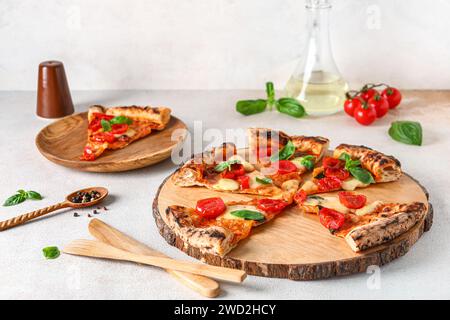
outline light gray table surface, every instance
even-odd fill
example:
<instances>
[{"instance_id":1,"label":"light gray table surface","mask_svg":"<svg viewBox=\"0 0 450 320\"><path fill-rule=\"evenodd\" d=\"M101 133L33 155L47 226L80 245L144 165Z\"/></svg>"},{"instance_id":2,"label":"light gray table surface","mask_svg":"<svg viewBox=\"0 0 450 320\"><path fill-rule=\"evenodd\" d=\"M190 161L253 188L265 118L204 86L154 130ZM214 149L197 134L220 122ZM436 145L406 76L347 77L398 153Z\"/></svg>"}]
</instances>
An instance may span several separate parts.
<instances>
[{"instance_id":1,"label":"light gray table surface","mask_svg":"<svg viewBox=\"0 0 450 320\"><path fill-rule=\"evenodd\" d=\"M203 130L215 128L225 133L225 129L259 126L281 129L290 134L323 135L331 139L331 148L342 142L367 145L397 157L401 160L404 170L416 178L428 189L435 212L434 225L404 257L382 267L379 274L361 274L325 280L303 282L250 276L242 285L223 283L221 299L388 299L450 298L450 226L449 221L450 195L450 96L447 92L407 93L402 106L370 127L360 126L342 112L332 116L296 120L272 111L246 118L234 111L234 101L244 98L255 98L263 93L252 91L76 91L72 93L77 112L86 110L90 104L118 105L135 104L168 105L173 109L173 114L185 121L192 132L195 121L202 121ZM158 232L151 213L151 205L160 182L176 168L170 159L150 167L123 173L85 173L59 166L41 156L35 145L35 135L51 121L35 117L35 92L4 92L0 93L1 152L0 169L0 202L20 188L39 191L45 197L41 202L29 201L17 206L0 208L0 219L4 219L60 201L69 191L92 185L102 185L110 189L112 195L106 204L110 210L98 217L156 249L178 259L193 260L165 242ZM73 210L67 210L51 217L0 233L0 299L197 299L201 297L178 283L163 271L133 264L64 255L55 260L45 260L40 249L50 245L63 246L74 239L90 238L87 229L89 210L78 210L82 217L73 218ZM420 147L404 145L393 141L387 134L389 125L395 118L421 121L424 131L424 145Z\"/></svg>"}]
</instances>

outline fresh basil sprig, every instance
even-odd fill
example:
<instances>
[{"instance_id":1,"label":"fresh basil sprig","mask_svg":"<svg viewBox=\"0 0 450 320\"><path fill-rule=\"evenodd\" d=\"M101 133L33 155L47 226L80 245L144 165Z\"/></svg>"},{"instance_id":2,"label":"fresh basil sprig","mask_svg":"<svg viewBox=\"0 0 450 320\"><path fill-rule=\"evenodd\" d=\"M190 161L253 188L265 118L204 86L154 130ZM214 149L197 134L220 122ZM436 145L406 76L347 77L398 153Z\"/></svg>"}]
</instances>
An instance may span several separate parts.
<instances>
[{"instance_id":1,"label":"fresh basil sprig","mask_svg":"<svg viewBox=\"0 0 450 320\"><path fill-rule=\"evenodd\" d=\"M300 161L300 164L305 167L309 170L312 170L314 167L315 159L316 159L315 157L311 155L306 155L308 156L303 156Z\"/></svg>"},{"instance_id":2,"label":"fresh basil sprig","mask_svg":"<svg viewBox=\"0 0 450 320\"><path fill-rule=\"evenodd\" d=\"M21 189L17 191L17 193L8 198L4 203L3 206L13 206L21 203L28 199L37 200L42 200L42 196L37 192L33 191L26 191Z\"/></svg>"},{"instance_id":3,"label":"fresh basil sprig","mask_svg":"<svg viewBox=\"0 0 450 320\"><path fill-rule=\"evenodd\" d=\"M110 120L109 121L111 125L118 124L127 124L129 125L133 123L133 121L129 118L125 116L117 116Z\"/></svg>"},{"instance_id":4,"label":"fresh basil sprig","mask_svg":"<svg viewBox=\"0 0 450 320\"><path fill-rule=\"evenodd\" d=\"M421 146L422 144L422 128L420 122L406 121L397 121L392 123L390 128L388 132L392 139L405 144Z\"/></svg>"},{"instance_id":5,"label":"fresh basil sprig","mask_svg":"<svg viewBox=\"0 0 450 320\"><path fill-rule=\"evenodd\" d=\"M103 129L104 132L108 132L112 130L112 126L111 126L110 122L104 119L101 120L101 125Z\"/></svg>"},{"instance_id":6,"label":"fresh basil sprig","mask_svg":"<svg viewBox=\"0 0 450 320\"><path fill-rule=\"evenodd\" d=\"M300 103L299 101L293 98L289 98L285 97L287 98L282 98L278 100L276 105L279 112L282 113L289 115L296 118L300 118L306 115L306 112L304 108Z\"/></svg>"},{"instance_id":7,"label":"fresh basil sprig","mask_svg":"<svg viewBox=\"0 0 450 320\"><path fill-rule=\"evenodd\" d=\"M339 159L345 161L345 169L350 172L351 175L358 180L365 184L370 184L375 182L373 177L371 173L367 170L361 167L361 162L358 160L353 160L350 155L346 154L348 153L344 153L340 155Z\"/></svg>"},{"instance_id":8,"label":"fresh basil sprig","mask_svg":"<svg viewBox=\"0 0 450 320\"><path fill-rule=\"evenodd\" d=\"M215 166L214 170L217 172L222 172L227 169L230 170L231 170L231 165L235 164L239 164L240 162L240 160L236 159L232 160L225 161Z\"/></svg>"},{"instance_id":9,"label":"fresh basil sprig","mask_svg":"<svg viewBox=\"0 0 450 320\"><path fill-rule=\"evenodd\" d=\"M272 179L266 177L260 178L261 177L257 177L255 178L256 182L267 185L267 184L271 184L273 183Z\"/></svg>"},{"instance_id":10,"label":"fresh basil sprig","mask_svg":"<svg viewBox=\"0 0 450 320\"><path fill-rule=\"evenodd\" d=\"M44 257L47 259L55 259L59 257L60 255L60 250L55 246L50 246L42 249Z\"/></svg>"},{"instance_id":11,"label":"fresh basil sprig","mask_svg":"<svg viewBox=\"0 0 450 320\"><path fill-rule=\"evenodd\" d=\"M274 105L276 109L281 113L289 115L298 118L305 116L306 112L304 108L299 101L293 98L285 97L281 98L277 100L275 97L275 91L274 86L272 82L266 82L266 93L267 99L247 100L241 100L236 103L236 110L244 115L250 115L260 113L266 110L267 106L271 111Z\"/></svg>"},{"instance_id":12,"label":"fresh basil sprig","mask_svg":"<svg viewBox=\"0 0 450 320\"><path fill-rule=\"evenodd\" d=\"M290 139L287 143L278 153L271 156L270 160L273 162L281 160L286 160L290 158L294 153L295 151L295 147L291 140Z\"/></svg>"},{"instance_id":13,"label":"fresh basil sprig","mask_svg":"<svg viewBox=\"0 0 450 320\"><path fill-rule=\"evenodd\" d=\"M265 219L265 216L259 212L250 210L236 210L229 213L237 217L243 218L247 220L252 220L261 221Z\"/></svg>"}]
</instances>

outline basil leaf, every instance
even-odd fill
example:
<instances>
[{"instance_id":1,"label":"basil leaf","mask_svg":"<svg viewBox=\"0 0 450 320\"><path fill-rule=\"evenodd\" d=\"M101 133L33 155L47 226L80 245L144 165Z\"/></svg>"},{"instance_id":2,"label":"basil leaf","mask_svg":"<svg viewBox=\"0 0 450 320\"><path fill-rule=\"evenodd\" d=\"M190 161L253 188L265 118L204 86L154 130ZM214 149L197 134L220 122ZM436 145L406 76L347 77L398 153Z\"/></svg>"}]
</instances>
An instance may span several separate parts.
<instances>
[{"instance_id":1,"label":"basil leaf","mask_svg":"<svg viewBox=\"0 0 450 320\"><path fill-rule=\"evenodd\" d=\"M346 153L342 153L339 157L340 160L347 161L351 159L350 155Z\"/></svg>"},{"instance_id":2,"label":"basil leaf","mask_svg":"<svg viewBox=\"0 0 450 320\"><path fill-rule=\"evenodd\" d=\"M358 180L365 184L375 183L373 182L375 182L370 172L365 169L361 167L350 167L348 170L351 174L354 177Z\"/></svg>"},{"instance_id":3,"label":"basil leaf","mask_svg":"<svg viewBox=\"0 0 450 320\"><path fill-rule=\"evenodd\" d=\"M16 193L16 194L10 197L4 202L3 206L13 206L23 202L26 200L26 194L24 193Z\"/></svg>"},{"instance_id":4,"label":"basil leaf","mask_svg":"<svg viewBox=\"0 0 450 320\"><path fill-rule=\"evenodd\" d=\"M59 257L60 255L60 250L55 246L51 246L42 249L44 257L47 259L55 259Z\"/></svg>"},{"instance_id":5,"label":"basil leaf","mask_svg":"<svg viewBox=\"0 0 450 320\"><path fill-rule=\"evenodd\" d=\"M27 199L40 200L42 200L42 196L37 192L33 191L29 191L25 193L27 194L26 195Z\"/></svg>"},{"instance_id":6,"label":"basil leaf","mask_svg":"<svg viewBox=\"0 0 450 320\"><path fill-rule=\"evenodd\" d=\"M271 156L270 160L273 162L280 160L285 160L289 158L293 155L295 151L295 147L293 143L289 140L285 146L278 152L280 153Z\"/></svg>"},{"instance_id":7,"label":"basil leaf","mask_svg":"<svg viewBox=\"0 0 450 320\"><path fill-rule=\"evenodd\" d=\"M242 100L237 102L236 105L236 110L242 114L245 115L250 115L260 113L264 111L266 109L267 105L267 101L262 99L257 99L259 100Z\"/></svg>"},{"instance_id":8,"label":"basil leaf","mask_svg":"<svg viewBox=\"0 0 450 320\"><path fill-rule=\"evenodd\" d=\"M243 218L247 220L253 220L260 221L265 219L265 216L259 212L250 210L236 210L229 213L237 217Z\"/></svg>"},{"instance_id":9,"label":"basil leaf","mask_svg":"<svg viewBox=\"0 0 450 320\"><path fill-rule=\"evenodd\" d=\"M101 125L103 129L104 132L108 132L112 130L112 128L110 122L104 119L101 120Z\"/></svg>"},{"instance_id":10,"label":"basil leaf","mask_svg":"<svg viewBox=\"0 0 450 320\"><path fill-rule=\"evenodd\" d=\"M422 144L422 128L420 122L406 121L397 121L392 123L390 128L388 132L392 139L405 144L421 146Z\"/></svg>"},{"instance_id":11,"label":"basil leaf","mask_svg":"<svg viewBox=\"0 0 450 320\"><path fill-rule=\"evenodd\" d=\"M351 159L350 155L346 154L348 153L342 153L339 158L340 160L344 160L346 162L345 164L345 168L348 172L350 168L357 167L361 165L361 163L359 160L355 160Z\"/></svg>"},{"instance_id":12,"label":"basil leaf","mask_svg":"<svg viewBox=\"0 0 450 320\"><path fill-rule=\"evenodd\" d=\"M307 168L308 170L312 170L314 168L315 158L314 156L308 155L303 157L302 157L300 161L300 164Z\"/></svg>"},{"instance_id":13,"label":"basil leaf","mask_svg":"<svg viewBox=\"0 0 450 320\"><path fill-rule=\"evenodd\" d=\"M266 177L262 178L256 177L256 181L259 183L264 184L271 184L273 183L272 179Z\"/></svg>"},{"instance_id":14,"label":"basil leaf","mask_svg":"<svg viewBox=\"0 0 450 320\"><path fill-rule=\"evenodd\" d=\"M283 113L292 116L296 118L300 118L306 115L306 112L303 106L296 99L292 98L282 98L277 101L277 110L281 113Z\"/></svg>"},{"instance_id":15,"label":"basil leaf","mask_svg":"<svg viewBox=\"0 0 450 320\"><path fill-rule=\"evenodd\" d=\"M240 160L236 159L235 160L231 160L223 162L215 166L214 170L217 172L222 172L227 169L231 169L231 165L240 163Z\"/></svg>"},{"instance_id":16,"label":"basil leaf","mask_svg":"<svg viewBox=\"0 0 450 320\"><path fill-rule=\"evenodd\" d=\"M133 121L129 118L125 116L117 116L110 120L109 122L111 125L118 124L127 124L129 125L133 123Z\"/></svg>"}]
</instances>

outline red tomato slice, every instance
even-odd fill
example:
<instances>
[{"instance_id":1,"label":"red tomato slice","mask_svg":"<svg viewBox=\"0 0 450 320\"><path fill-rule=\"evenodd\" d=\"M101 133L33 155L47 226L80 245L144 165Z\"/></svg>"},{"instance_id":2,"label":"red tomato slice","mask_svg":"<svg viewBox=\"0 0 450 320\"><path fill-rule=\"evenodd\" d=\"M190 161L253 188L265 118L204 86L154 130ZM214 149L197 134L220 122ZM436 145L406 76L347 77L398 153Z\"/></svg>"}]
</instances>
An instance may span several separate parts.
<instances>
[{"instance_id":1,"label":"red tomato slice","mask_svg":"<svg viewBox=\"0 0 450 320\"><path fill-rule=\"evenodd\" d=\"M114 116L110 115L103 114L101 113L93 113L93 114L95 118L100 120L104 119L106 120L110 120L114 118Z\"/></svg>"},{"instance_id":2,"label":"red tomato slice","mask_svg":"<svg viewBox=\"0 0 450 320\"><path fill-rule=\"evenodd\" d=\"M327 168L325 171L325 176L328 177L334 177L342 181L347 180L345 179L349 178L350 174L348 171L343 168Z\"/></svg>"},{"instance_id":3,"label":"red tomato slice","mask_svg":"<svg viewBox=\"0 0 450 320\"><path fill-rule=\"evenodd\" d=\"M242 190L251 188L250 187L250 177L246 175L243 175L236 178L236 179L240 184L240 186Z\"/></svg>"},{"instance_id":4,"label":"red tomato slice","mask_svg":"<svg viewBox=\"0 0 450 320\"><path fill-rule=\"evenodd\" d=\"M82 159L84 160L91 161L95 160L95 154L93 152L91 147L90 146L86 146L84 149L83 155Z\"/></svg>"},{"instance_id":5,"label":"red tomato slice","mask_svg":"<svg viewBox=\"0 0 450 320\"><path fill-rule=\"evenodd\" d=\"M111 133L114 134L121 134L125 133L128 129L129 128L128 124L113 124L111 128Z\"/></svg>"},{"instance_id":6,"label":"red tomato slice","mask_svg":"<svg viewBox=\"0 0 450 320\"><path fill-rule=\"evenodd\" d=\"M317 181L317 182L319 189L320 192L326 192L340 189L342 185L342 181L339 179L335 177L326 177Z\"/></svg>"},{"instance_id":7,"label":"red tomato slice","mask_svg":"<svg viewBox=\"0 0 450 320\"><path fill-rule=\"evenodd\" d=\"M218 197L213 197L215 198L208 198L197 201L196 210L197 213L201 216L208 219L212 219L215 218L225 212L226 208L226 206L222 199Z\"/></svg>"},{"instance_id":8,"label":"red tomato slice","mask_svg":"<svg viewBox=\"0 0 450 320\"><path fill-rule=\"evenodd\" d=\"M89 129L90 129L95 132L96 131L97 131L102 128L101 124L100 119L96 119L98 118L94 119L89 125Z\"/></svg>"},{"instance_id":9,"label":"red tomato slice","mask_svg":"<svg viewBox=\"0 0 450 320\"><path fill-rule=\"evenodd\" d=\"M307 197L307 193L303 190L299 190L294 196L294 202L295 200L298 204L302 204L305 200L306 202Z\"/></svg>"},{"instance_id":10,"label":"red tomato slice","mask_svg":"<svg viewBox=\"0 0 450 320\"><path fill-rule=\"evenodd\" d=\"M232 164L231 166L231 170L227 169L226 170L222 172L222 177L225 178L231 179L235 179L240 176L245 175L245 170L242 164Z\"/></svg>"},{"instance_id":11,"label":"red tomato slice","mask_svg":"<svg viewBox=\"0 0 450 320\"><path fill-rule=\"evenodd\" d=\"M345 222L345 215L337 211L330 209L326 208L322 208L319 212L319 217L321 224L327 228L328 229L333 231L337 230L342 227Z\"/></svg>"},{"instance_id":12,"label":"red tomato slice","mask_svg":"<svg viewBox=\"0 0 450 320\"><path fill-rule=\"evenodd\" d=\"M365 206L367 200L366 196L360 194L356 194L352 192L339 192L338 194L340 202L345 206L348 208L353 209L359 209Z\"/></svg>"},{"instance_id":13,"label":"red tomato slice","mask_svg":"<svg viewBox=\"0 0 450 320\"><path fill-rule=\"evenodd\" d=\"M279 161L274 162L271 164L271 168L279 174L287 174L292 173L297 171L297 167L295 164L288 160L281 160Z\"/></svg>"},{"instance_id":14,"label":"red tomato slice","mask_svg":"<svg viewBox=\"0 0 450 320\"><path fill-rule=\"evenodd\" d=\"M329 157L325 157L323 160L323 166L325 169L330 168L336 169L341 168L344 166L344 162L342 160L335 158Z\"/></svg>"},{"instance_id":15,"label":"red tomato slice","mask_svg":"<svg viewBox=\"0 0 450 320\"><path fill-rule=\"evenodd\" d=\"M92 137L93 140L99 142L106 142L111 143L115 141L116 139L114 135L110 132L99 132Z\"/></svg>"},{"instance_id":16,"label":"red tomato slice","mask_svg":"<svg viewBox=\"0 0 450 320\"><path fill-rule=\"evenodd\" d=\"M259 199L257 202L257 207L261 210L268 213L278 213L282 211L288 204L288 203L282 200L276 199Z\"/></svg>"}]
</instances>

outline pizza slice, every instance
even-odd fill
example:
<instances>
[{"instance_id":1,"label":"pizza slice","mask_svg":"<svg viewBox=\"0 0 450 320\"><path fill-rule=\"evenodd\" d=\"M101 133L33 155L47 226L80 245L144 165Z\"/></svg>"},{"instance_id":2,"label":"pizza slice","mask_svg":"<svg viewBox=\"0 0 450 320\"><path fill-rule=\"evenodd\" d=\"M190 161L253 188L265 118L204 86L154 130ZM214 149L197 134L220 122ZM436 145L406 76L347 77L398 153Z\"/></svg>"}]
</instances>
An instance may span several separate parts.
<instances>
[{"instance_id":1,"label":"pizza slice","mask_svg":"<svg viewBox=\"0 0 450 320\"><path fill-rule=\"evenodd\" d=\"M165 213L169 227L174 231L176 235L186 243L197 248L202 252L221 256L225 255L233 249L242 240L249 237L252 229L271 220L281 213L289 204L282 200L270 199L266 198L262 199L245 201L237 201L225 203L222 199L218 197L197 200L196 208L192 208L176 205L169 206Z\"/></svg>"},{"instance_id":2,"label":"pizza slice","mask_svg":"<svg viewBox=\"0 0 450 320\"><path fill-rule=\"evenodd\" d=\"M295 197L295 201L304 212L318 215L321 224L328 229L333 234L339 237L344 238L353 251L358 252L377 246L390 241L398 237L410 229L425 217L427 208L425 204L420 202L404 203L387 203L378 200L372 202L368 202L366 196L352 192L344 191L338 193L338 197L332 196L307 195L304 190L299 190Z\"/></svg>"},{"instance_id":3,"label":"pizza slice","mask_svg":"<svg viewBox=\"0 0 450 320\"><path fill-rule=\"evenodd\" d=\"M345 144L341 144L335 149L332 157L325 157L322 162L322 166L316 167L313 171L311 179L305 182L300 188L308 194L313 194L341 190L353 191L357 188L361 188L366 187L373 183L378 183L396 181L402 176L401 163L395 158L364 146L357 146Z\"/></svg>"},{"instance_id":4,"label":"pizza slice","mask_svg":"<svg viewBox=\"0 0 450 320\"><path fill-rule=\"evenodd\" d=\"M96 105L90 107L88 113L88 138L81 160L92 161L96 159L107 150L114 150L123 148L131 143L148 135L154 130L163 130L166 126L170 119L170 109L163 107L153 108L155 107L141 107L135 106L106 108L102 106Z\"/></svg>"}]
</instances>

